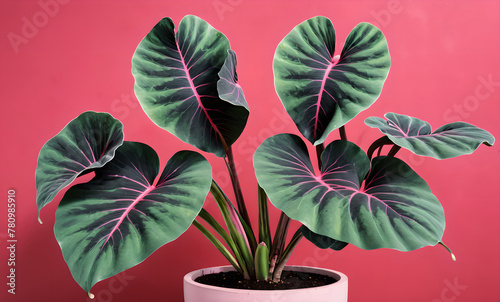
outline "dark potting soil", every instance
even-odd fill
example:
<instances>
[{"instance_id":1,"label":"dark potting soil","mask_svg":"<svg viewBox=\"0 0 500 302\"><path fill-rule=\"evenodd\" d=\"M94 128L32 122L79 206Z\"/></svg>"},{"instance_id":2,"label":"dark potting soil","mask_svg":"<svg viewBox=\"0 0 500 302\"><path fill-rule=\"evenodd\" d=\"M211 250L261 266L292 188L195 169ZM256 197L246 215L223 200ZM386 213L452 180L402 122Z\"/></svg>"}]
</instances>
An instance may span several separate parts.
<instances>
[{"instance_id":1,"label":"dark potting soil","mask_svg":"<svg viewBox=\"0 0 500 302\"><path fill-rule=\"evenodd\" d=\"M337 280L332 277L313 273L298 272L288 271L284 271L282 275L282 281L275 283L267 281L245 280L242 275L237 272L224 272L213 274L204 275L195 279L195 281L203 284L216 286L220 287L241 289L262 290L280 290L304 288L316 287L335 283Z\"/></svg>"}]
</instances>

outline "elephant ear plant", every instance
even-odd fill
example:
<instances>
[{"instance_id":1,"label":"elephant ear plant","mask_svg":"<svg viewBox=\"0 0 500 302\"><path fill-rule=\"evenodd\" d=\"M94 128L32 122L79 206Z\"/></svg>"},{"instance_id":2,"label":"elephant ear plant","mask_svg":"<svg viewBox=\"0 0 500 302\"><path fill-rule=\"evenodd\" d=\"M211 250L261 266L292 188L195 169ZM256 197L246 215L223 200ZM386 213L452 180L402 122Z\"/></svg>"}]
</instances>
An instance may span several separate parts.
<instances>
[{"instance_id":1,"label":"elephant ear plant","mask_svg":"<svg viewBox=\"0 0 500 302\"><path fill-rule=\"evenodd\" d=\"M370 117L365 122L369 127L378 128L383 134L366 152L347 139L345 125L375 102L380 95L391 64L387 42L381 31L368 23L360 23L349 34L340 53L336 55L336 38L332 22L324 17L314 17L296 26L277 46L273 63L276 93L304 138L291 134L279 134L266 139L254 153L255 172L258 182L258 234L252 227L236 171L232 148L245 127L249 111L236 71L236 55L225 36L197 16L185 16L176 30L171 18L163 18L139 44L131 60L136 95L144 111L155 124L196 148L223 158L227 166L235 195L234 205L212 177L211 165L199 152L181 150L171 158L160 173L158 154L144 143L125 141L121 123L108 113L86 112L77 117L41 148L36 172L37 204L39 211L82 174L95 173L90 181L70 186L57 207L54 232L73 277L89 295L93 285L140 263L160 247L176 239L193 224L206 236L244 278L277 282L290 255L303 236L320 248L342 249L349 243L364 249L388 248L407 251L442 243L445 222L443 208L424 180L405 163L394 156L401 147L420 155L443 159L473 153L481 144L492 145L495 139L486 131L464 122L447 124L432 132L429 124L416 118L389 112L384 118ZM225 227L214 219L202 206L210 191L222 214ZM282 212L273 237L269 225L268 200ZM286 239L291 219L299 221L301 226L290 239ZM339 130L340 139L325 143L330 133ZM385 145L393 146L386 155L381 155ZM315 148L316 156L310 157L308 147Z\"/></svg>"}]
</instances>

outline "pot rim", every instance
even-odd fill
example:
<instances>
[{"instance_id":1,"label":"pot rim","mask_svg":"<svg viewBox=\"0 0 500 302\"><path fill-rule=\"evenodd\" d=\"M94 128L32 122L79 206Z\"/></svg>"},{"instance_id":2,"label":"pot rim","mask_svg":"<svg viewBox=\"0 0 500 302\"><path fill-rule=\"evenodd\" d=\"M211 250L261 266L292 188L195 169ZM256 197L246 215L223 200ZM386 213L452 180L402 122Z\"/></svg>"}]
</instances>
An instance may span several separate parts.
<instances>
[{"instance_id":1,"label":"pot rim","mask_svg":"<svg viewBox=\"0 0 500 302\"><path fill-rule=\"evenodd\" d=\"M330 287L336 287L347 286L348 279L346 275L338 271L330 269L307 266L293 265L286 266L284 270L288 270L302 272L308 272L330 276L338 280L334 283L321 286L295 289L275 290L240 289L228 288L203 284L195 281L196 278L202 275L206 275L220 272L235 271L234 267L228 265L226 266L218 266L200 269L190 272L184 276L184 282L198 287L226 292L231 292L250 293L254 295L259 293L266 294L282 291L291 292L315 289L322 289Z\"/></svg>"}]
</instances>

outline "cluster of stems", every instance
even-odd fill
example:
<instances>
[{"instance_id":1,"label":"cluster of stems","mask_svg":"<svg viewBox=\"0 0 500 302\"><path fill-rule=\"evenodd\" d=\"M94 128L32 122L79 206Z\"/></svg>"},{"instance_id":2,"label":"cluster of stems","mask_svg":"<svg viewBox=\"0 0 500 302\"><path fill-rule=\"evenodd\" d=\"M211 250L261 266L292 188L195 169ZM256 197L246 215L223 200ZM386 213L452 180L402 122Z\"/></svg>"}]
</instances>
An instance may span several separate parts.
<instances>
[{"instance_id":1,"label":"cluster of stems","mask_svg":"<svg viewBox=\"0 0 500 302\"><path fill-rule=\"evenodd\" d=\"M226 227L222 227L204 208L197 216L207 223L222 239L224 243L196 219L192 224L201 231L225 257L236 270L243 275L245 279L255 279L261 281L279 282L286 264L291 254L304 235L299 228L287 244L287 236L290 224L290 218L282 211L272 239L269 220L267 193L258 185L258 204L259 208L258 227L258 240L253 231L236 170L232 149L227 147L225 161L230 177L237 204L236 208L217 183L213 179L210 191L216 202L223 217ZM384 145L394 145L387 155L393 156L399 151L399 147L394 144L385 136L373 142L368 151L368 155L370 159L378 148L379 156ZM322 169L321 155L324 150L324 144L318 144L316 148L318 167ZM340 139L347 140L345 127L339 128Z\"/></svg>"},{"instance_id":2,"label":"cluster of stems","mask_svg":"<svg viewBox=\"0 0 500 302\"><path fill-rule=\"evenodd\" d=\"M267 193L258 185L259 225L258 241L253 231L236 170L232 149L229 147L226 151L225 161L230 177L237 204L236 208L217 183L213 179L210 191L217 204L225 222L226 229L219 224L206 210L202 209L198 216L208 224L220 237L222 241L197 220L193 221L194 226L200 230L224 256L236 270L242 274L245 279L255 279L261 281L279 282L284 268L293 250L303 236L301 232L297 231L290 241L286 243L287 235L291 219L282 212L280 219L273 238L271 238Z\"/></svg>"}]
</instances>

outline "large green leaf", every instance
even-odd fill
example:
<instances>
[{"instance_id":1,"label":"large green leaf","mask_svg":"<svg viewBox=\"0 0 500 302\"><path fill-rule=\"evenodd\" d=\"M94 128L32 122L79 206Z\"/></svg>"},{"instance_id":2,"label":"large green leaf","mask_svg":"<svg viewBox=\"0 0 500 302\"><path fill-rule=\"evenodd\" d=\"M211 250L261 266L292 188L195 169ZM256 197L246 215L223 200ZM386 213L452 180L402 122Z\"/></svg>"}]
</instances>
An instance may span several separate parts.
<instances>
[{"instance_id":1,"label":"large green leaf","mask_svg":"<svg viewBox=\"0 0 500 302\"><path fill-rule=\"evenodd\" d=\"M69 123L55 136L45 143L40 151L35 175L37 194L36 200L39 213L44 206L51 202L58 192L70 184L80 175L93 169L101 167L112 159L116 150L123 142L123 135L121 122L115 119L108 113L98 113L89 111L81 114Z\"/></svg>"},{"instance_id":2,"label":"large green leaf","mask_svg":"<svg viewBox=\"0 0 500 302\"><path fill-rule=\"evenodd\" d=\"M135 92L144 111L155 124L173 134L183 141L188 143L204 151L213 153L220 157L225 156L225 152L239 136L244 128L249 114L246 107L233 104L220 98L217 90L218 74L226 59L230 46L227 38L205 21L197 17L188 15L182 19L176 33L171 18L163 18L139 44L132 58L132 72L135 78Z\"/></svg>"},{"instance_id":3,"label":"large green leaf","mask_svg":"<svg viewBox=\"0 0 500 302\"><path fill-rule=\"evenodd\" d=\"M254 164L258 181L267 194L271 202L291 218L301 222L314 233L352 244L364 249L391 248L406 251L438 243L442 236L445 224L443 208L424 180L402 161L393 157L377 157L371 163L366 154L353 143L346 141L335 141L327 146L321 156L323 169L319 175L314 172L305 143L297 136L289 134L280 134L267 139L257 150L254 156Z\"/></svg>"},{"instance_id":4,"label":"large green leaf","mask_svg":"<svg viewBox=\"0 0 500 302\"><path fill-rule=\"evenodd\" d=\"M377 128L389 138L394 144L407 149L418 155L431 157L439 159L445 159L473 153L482 143L491 147L496 139L487 131L470 124L463 122L456 122L447 124L432 132L430 124L420 119L404 115L393 113L388 113L384 115L387 120L377 117L370 117L365 120L365 124L373 128Z\"/></svg>"},{"instance_id":5,"label":"large green leaf","mask_svg":"<svg viewBox=\"0 0 500 302\"><path fill-rule=\"evenodd\" d=\"M373 104L379 96L389 71L390 65L390 58L387 42L381 31L373 25L366 23L361 23L352 30L347 39L340 55L335 56L335 33L334 28L330 20L324 17L314 17L296 26L279 44L276 50L273 63L275 86L277 93L288 113L294 121L299 130L306 139L315 144L323 143L330 132L342 126Z\"/></svg>"},{"instance_id":6,"label":"large green leaf","mask_svg":"<svg viewBox=\"0 0 500 302\"><path fill-rule=\"evenodd\" d=\"M101 169L96 170L96 177L87 183L76 185L68 190L62 200L56 213L55 234L61 248L64 258L68 265L74 278L83 289L89 291L93 285L99 281L117 274L140 263L161 246L175 239L187 230L201 209L210 187L212 178L210 165L200 154L190 151L182 151L175 154L167 163L161 175L155 183L159 170L159 160L155 151L145 144L134 142L125 142L116 152L115 158Z\"/></svg>"}]
</instances>

